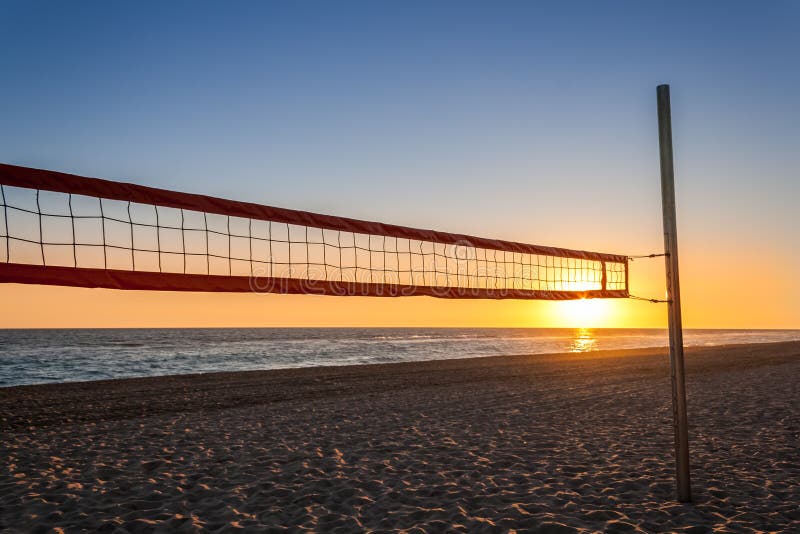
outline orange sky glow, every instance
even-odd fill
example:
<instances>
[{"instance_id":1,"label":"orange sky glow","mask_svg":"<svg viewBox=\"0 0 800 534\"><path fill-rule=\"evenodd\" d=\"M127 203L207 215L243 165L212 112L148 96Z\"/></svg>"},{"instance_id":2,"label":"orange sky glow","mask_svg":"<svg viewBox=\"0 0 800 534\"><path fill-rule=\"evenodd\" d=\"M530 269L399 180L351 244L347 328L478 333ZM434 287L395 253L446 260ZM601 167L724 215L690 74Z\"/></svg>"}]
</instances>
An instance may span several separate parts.
<instances>
[{"instance_id":1,"label":"orange sky glow","mask_svg":"<svg viewBox=\"0 0 800 534\"><path fill-rule=\"evenodd\" d=\"M560 302L532 301L445 300L426 297L387 298L254 294L224 294L106 290L11 284L0 286L5 302L14 304L0 307L0 325L5 328L82 327L392 327L581 327L641 328L666 326L666 305L620 299L604 299ZM740 271L696 261L689 254L682 271L684 326L688 328L796 328L800 325L800 313L790 300L776 300L771 296L787 289L790 279L772 278L763 286L738 286L750 267L742 266ZM633 294L663 298L663 266L660 258L636 261L631 264L631 289Z\"/></svg>"}]
</instances>

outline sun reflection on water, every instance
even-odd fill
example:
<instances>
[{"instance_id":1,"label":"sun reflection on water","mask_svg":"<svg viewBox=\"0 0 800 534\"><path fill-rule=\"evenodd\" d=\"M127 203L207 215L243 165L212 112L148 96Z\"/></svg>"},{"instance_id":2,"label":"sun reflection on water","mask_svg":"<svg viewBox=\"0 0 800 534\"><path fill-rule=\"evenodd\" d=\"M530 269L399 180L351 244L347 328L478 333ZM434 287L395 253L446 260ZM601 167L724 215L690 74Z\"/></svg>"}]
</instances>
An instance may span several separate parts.
<instances>
[{"instance_id":1,"label":"sun reflection on water","mask_svg":"<svg viewBox=\"0 0 800 534\"><path fill-rule=\"evenodd\" d=\"M575 330L573 338L570 344L570 352L577 353L587 352L597 350L597 345L598 341L592 330L587 328L580 328Z\"/></svg>"}]
</instances>

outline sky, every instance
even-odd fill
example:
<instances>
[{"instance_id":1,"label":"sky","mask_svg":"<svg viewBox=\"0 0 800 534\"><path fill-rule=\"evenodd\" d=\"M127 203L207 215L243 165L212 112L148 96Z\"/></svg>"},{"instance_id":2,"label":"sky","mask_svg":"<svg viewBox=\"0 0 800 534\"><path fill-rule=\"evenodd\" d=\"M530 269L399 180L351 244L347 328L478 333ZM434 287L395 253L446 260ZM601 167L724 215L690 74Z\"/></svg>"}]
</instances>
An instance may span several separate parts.
<instances>
[{"instance_id":1,"label":"sky","mask_svg":"<svg viewBox=\"0 0 800 534\"><path fill-rule=\"evenodd\" d=\"M0 161L310 211L531 243L631 255L663 252L655 88L663 82L671 84L678 226L684 326L698 328L800 328L800 234L795 204L800 197L800 5L795 2L333 2L47 2L5 0L0 6ZM0 327L177 326L354 326L665 327L666 306L628 300L564 303L525 301L450 301L425 298L383 299L266 295L179 294L3 285ZM631 267L631 291L638 296L664 298L663 260L635 260Z\"/></svg>"}]
</instances>

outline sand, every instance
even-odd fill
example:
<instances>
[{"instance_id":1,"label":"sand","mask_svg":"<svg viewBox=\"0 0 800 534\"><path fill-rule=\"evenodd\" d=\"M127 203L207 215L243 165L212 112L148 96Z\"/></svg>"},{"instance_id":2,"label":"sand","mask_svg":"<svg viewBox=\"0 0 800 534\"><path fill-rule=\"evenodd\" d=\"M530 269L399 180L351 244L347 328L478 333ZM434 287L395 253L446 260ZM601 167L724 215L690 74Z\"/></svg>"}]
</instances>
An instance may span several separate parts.
<instances>
[{"instance_id":1,"label":"sand","mask_svg":"<svg viewBox=\"0 0 800 534\"><path fill-rule=\"evenodd\" d=\"M664 350L641 350L572 355L499 357L418 363L182 376L0 389L0 530L15 532L89 531L106 532L279 531L530 532L701 532L800 531L800 342L693 349L687 352L694 503L675 503L668 359Z\"/></svg>"}]
</instances>

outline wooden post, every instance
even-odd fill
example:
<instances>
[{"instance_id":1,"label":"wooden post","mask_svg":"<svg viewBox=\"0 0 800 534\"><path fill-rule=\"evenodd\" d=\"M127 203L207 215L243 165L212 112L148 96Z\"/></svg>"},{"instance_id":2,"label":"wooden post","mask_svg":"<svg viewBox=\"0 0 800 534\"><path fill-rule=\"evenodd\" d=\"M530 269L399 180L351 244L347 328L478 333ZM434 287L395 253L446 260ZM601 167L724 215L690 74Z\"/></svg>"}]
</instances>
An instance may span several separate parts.
<instances>
[{"instance_id":1,"label":"wooden post","mask_svg":"<svg viewBox=\"0 0 800 534\"><path fill-rule=\"evenodd\" d=\"M670 351L670 359L677 481L677 496L679 502L691 502L691 493L684 363L677 241L671 115L669 85L658 85L657 92L663 223L665 253Z\"/></svg>"}]
</instances>

